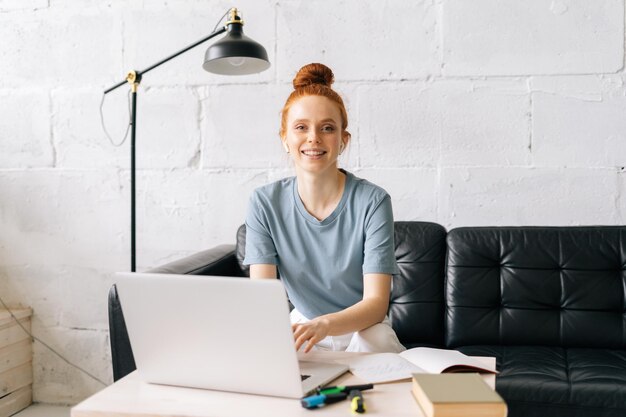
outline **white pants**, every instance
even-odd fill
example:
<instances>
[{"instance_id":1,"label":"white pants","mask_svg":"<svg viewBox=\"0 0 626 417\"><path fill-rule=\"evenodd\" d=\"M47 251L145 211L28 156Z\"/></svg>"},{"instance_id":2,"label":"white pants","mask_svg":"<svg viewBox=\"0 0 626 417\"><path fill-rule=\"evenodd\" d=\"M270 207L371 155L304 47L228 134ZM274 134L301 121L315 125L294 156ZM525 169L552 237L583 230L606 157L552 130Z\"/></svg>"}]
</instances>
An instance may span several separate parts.
<instances>
[{"instance_id":1,"label":"white pants","mask_svg":"<svg viewBox=\"0 0 626 417\"><path fill-rule=\"evenodd\" d=\"M391 327L389 318L385 317L384 321L359 331L337 336L328 336L314 346L313 350L337 351L360 352L387 352L398 353L407 350L399 341L395 332ZM294 308L290 314L291 324L300 323L309 321L304 315ZM306 342L301 348L301 351L306 346Z\"/></svg>"}]
</instances>

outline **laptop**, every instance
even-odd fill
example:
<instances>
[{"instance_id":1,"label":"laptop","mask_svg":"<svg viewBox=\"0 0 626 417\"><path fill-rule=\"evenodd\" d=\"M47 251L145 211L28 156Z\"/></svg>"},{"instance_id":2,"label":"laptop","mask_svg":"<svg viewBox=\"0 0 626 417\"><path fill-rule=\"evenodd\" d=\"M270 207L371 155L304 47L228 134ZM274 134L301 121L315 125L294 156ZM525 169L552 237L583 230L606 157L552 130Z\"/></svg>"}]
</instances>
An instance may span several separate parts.
<instances>
[{"instance_id":1,"label":"laptop","mask_svg":"<svg viewBox=\"0 0 626 417\"><path fill-rule=\"evenodd\" d=\"M143 273L117 273L117 287L130 341L139 374L143 380L152 383L291 398L298 398L311 394L316 388L326 384L347 371L349 367L339 364L298 361L289 315L289 308L285 290L279 279L257 280L228 277Z\"/></svg>"}]
</instances>

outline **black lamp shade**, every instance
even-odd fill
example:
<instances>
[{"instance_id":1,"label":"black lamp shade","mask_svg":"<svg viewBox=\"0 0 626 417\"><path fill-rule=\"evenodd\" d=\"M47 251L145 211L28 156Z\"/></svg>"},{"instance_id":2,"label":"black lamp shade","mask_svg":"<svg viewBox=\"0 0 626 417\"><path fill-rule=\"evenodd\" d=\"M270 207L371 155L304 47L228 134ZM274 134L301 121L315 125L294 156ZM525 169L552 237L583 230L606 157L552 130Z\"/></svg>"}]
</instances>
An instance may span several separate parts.
<instances>
[{"instance_id":1,"label":"black lamp shade","mask_svg":"<svg viewBox=\"0 0 626 417\"><path fill-rule=\"evenodd\" d=\"M224 75L244 75L256 73L266 70L270 65L266 51L264 47L243 34L242 24L237 23L233 23L228 26L228 30L225 37L211 45L206 51L203 67L207 71L214 73Z\"/></svg>"}]
</instances>

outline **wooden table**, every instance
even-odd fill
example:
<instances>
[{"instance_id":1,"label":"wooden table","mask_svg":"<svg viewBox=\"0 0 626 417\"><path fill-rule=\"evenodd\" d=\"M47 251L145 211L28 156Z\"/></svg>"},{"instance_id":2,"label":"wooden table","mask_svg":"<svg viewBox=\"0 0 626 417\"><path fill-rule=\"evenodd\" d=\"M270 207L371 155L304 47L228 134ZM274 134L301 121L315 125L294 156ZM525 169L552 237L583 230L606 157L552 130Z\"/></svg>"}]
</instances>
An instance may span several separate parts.
<instances>
[{"instance_id":1,"label":"wooden table","mask_svg":"<svg viewBox=\"0 0 626 417\"><path fill-rule=\"evenodd\" d=\"M204 417L241 417L252 416L256 417L339 416L352 416L348 401L343 401L315 410L308 410L301 407L299 400L198 389L159 385L142 382L137 372L133 372L72 408L70 417L118 417L131 415L139 417L159 416ZM411 382L407 380L400 382L377 384L373 390L363 391L367 412L364 416L405 416L418 417L423 415L411 393ZM326 361L351 355L344 352L311 352L306 359L313 360ZM333 385L358 384L363 382L349 372L333 381ZM495 375L485 375L486 380L491 386L495 386ZM271 383L270 375L267 383Z\"/></svg>"}]
</instances>

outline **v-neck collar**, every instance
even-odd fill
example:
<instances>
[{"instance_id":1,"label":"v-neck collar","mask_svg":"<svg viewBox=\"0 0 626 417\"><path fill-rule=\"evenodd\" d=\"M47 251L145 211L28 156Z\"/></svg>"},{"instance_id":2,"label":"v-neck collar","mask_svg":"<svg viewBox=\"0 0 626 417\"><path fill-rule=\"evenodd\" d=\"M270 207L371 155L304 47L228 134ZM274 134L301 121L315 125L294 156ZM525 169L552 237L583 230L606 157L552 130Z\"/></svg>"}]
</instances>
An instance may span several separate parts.
<instances>
[{"instance_id":1,"label":"v-neck collar","mask_svg":"<svg viewBox=\"0 0 626 417\"><path fill-rule=\"evenodd\" d=\"M339 202L331 214L324 219L320 221L307 211L298 193L297 178L294 178L293 185L293 196L296 207L301 216L310 223L318 226L322 226L330 224L336 219L343 209L345 205L353 185L353 175L342 169L340 171L345 174L345 182L342 196Z\"/></svg>"}]
</instances>

